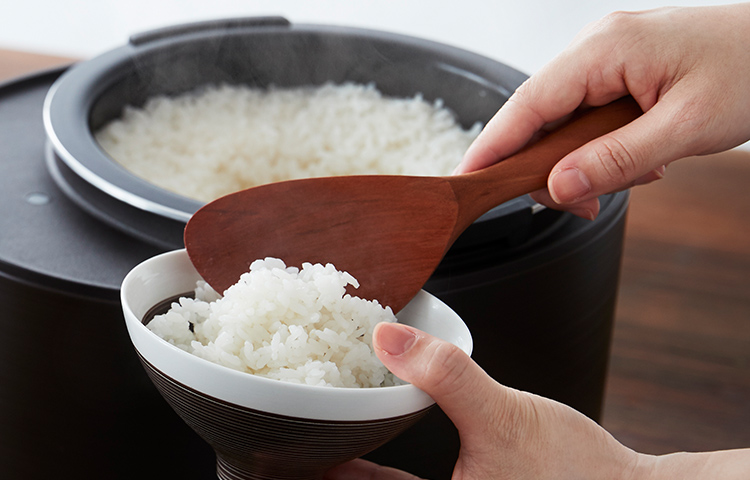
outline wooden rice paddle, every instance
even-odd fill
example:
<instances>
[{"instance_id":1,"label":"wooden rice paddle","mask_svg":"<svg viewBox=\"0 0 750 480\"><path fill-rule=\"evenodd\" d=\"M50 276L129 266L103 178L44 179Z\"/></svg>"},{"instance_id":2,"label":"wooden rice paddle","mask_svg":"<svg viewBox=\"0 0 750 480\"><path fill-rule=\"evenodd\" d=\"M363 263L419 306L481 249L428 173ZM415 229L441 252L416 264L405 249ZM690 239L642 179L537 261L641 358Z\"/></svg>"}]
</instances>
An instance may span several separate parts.
<instances>
[{"instance_id":1,"label":"wooden rice paddle","mask_svg":"<svg viewBox=\"0 0 750 480\"><path fill-rule=\"evenodd\" d=\"M499 204L544 187L551 169L562 157L591 140L617 129L638 117L643 112L630 96L602 107L590 109L516 154L483 170L457 176L435 177L362 175L293 180L259 186L227 195L208 204L193 215L185 229L185 245L191 261L205 280L220 293L236 282L254 260L271 256L280 258L291 266L300 266L304 262L334 264L338 269L348 271L360 281L360 287L354 293L362 298L375 299L398 312L423 286L457 237L483 214Z\"/></svg>"}]
</instances>

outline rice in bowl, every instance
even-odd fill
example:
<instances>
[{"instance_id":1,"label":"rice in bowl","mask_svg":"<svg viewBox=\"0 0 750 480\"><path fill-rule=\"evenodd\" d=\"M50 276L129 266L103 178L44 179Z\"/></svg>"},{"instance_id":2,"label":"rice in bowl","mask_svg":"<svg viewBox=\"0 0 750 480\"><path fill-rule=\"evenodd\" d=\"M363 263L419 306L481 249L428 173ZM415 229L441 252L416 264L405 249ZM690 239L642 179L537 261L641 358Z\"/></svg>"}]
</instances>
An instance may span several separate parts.
<instances>
[{"instance_id":1,"label":"rice in bowl","mask_svg":"<svg viewBox=\"0 0 750 480\"><path fill-rule=\"evenodd\" d=\"M168 342L199 357L236 370L287 382L339 387L374 387L394 385L400 383L377 358L371 347L372 333L376 323L397 321L390 308L346 293L346 285L359 286L356 279L330 265L304 263L302 268L288 267L279 259L256 260L238 282L220 295L201 279L196 283L195 298L183 297L173 304L167 313L155 316L147 325L150 330Z\"/></svg>"},{"instance_id":2,"label":"rice in bowl","mask_svg":"<svg viewBox=\"0 0 750 480\"><path fill-rule=\"evenodd\" d=\"M208 202L226 194L262 184L298 178L360 174L449 175L481 128L480 123L465 131L441 101L428 102L419 95L411 98L385 97L375 86L350 83L335 85L330 83L316 87L278 88L261 89L242 85L207 86L175 97L159 96L151 98L142 108L126 107L121 118L108 123L95 133L97 141L107 154L129 171L155 185L193 199Z\"/></svg>"}]
</instances>

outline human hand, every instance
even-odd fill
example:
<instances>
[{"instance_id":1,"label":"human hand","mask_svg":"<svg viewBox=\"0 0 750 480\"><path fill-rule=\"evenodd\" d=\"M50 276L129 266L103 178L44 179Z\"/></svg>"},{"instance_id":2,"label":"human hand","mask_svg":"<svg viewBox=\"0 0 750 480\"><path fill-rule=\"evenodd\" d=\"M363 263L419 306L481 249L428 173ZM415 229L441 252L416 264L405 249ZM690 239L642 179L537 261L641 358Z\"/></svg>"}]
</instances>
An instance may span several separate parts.
<instances>
[{"instance_id":1,"label":"human hand","mask_svg":"<svg viewBox=\"0 0 750 480\"><path fill-rule=\"evenodd\" d=\"M567 210L585 218L595 219L599 209L598 196L662 178L668 164L683 157L714 153L734 147L750 139L750 19L750 3L716 7L666 8L644 12L612 14L584 29L564 51L521 86L492 119L468 150L455 173L464 173L486 167L514 153L546 129L578 108L603 105L628 94L635 98L645 113L631 124L591 142L563 158L550 173L547 190L532 193L535 200L552 208Z\"/></svg>"},{"instance_id":2,"label":"human hand","mask_svg":"<svg viewBox=\"0 0 750 480\"><path fill-rule=\"evenodd\" d=\"M750 471L750 449L730 450L705 453L679 453L661 456L639 454L623 446L595 422L569 407L554 401L506 387L493 380L459 348L406 325L395 323L383 323L376 326L373 336L373 345L378 356L393 373L429 394L457 427L461 444L459 455L452 478L456 480L594 480L612 479L625 480L694 480L712 478L727 480L747 479ZM418 480L409 473L358 459L334 468L325 474L324 480Z\"/></svg>"},{"instance_id":3,"label":"human hand","mask_svg":"<svg viewBox=\"0 0 750 480\"><path fill-rule=\"evenodd\" d=\"M379 324L374 331L373 344L378 356L393 373L423 390L433 398L457 427L460 437L461 447L453 478L465 480L479 479L516 480L573 479L577 480L614 478L626 480L638 463L639 455L623 446L594 422L578 412L557 402L502 386L490 377L458 347L402 324ZM355 460L331 470L325 478L329 480L400 480L415 479L410 474L362 460Z\"/></svg>"}]
</instances>

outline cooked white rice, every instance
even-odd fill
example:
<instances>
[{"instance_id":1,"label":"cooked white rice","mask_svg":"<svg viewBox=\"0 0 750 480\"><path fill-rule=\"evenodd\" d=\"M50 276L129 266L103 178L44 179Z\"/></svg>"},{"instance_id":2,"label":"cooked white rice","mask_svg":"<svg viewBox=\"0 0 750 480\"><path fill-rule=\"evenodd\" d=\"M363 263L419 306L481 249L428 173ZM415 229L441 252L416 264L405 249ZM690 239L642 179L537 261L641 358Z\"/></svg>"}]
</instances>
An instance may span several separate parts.
<instances>
[{"instance_id":1,"label":"cooked white rice","mask_svg":"<svg viewBox=\"0 0 750 480\"><path fill-rule=\"evenodd\" d=\"M346 84L340 85L327 84L320 87L259 89L246 86L210 86L176 97L153 97L141 108L127 107L121 118L106 125L96 133L96 139L108 154L127 169L152 183L185 196L208 202L222 195L257 185L295 178L358 174L449 175L482 127L478 125L467 131L457 124L452 113L439 102L429 103L420 96L404 99L384 97L373 85Z\"/></svg>"},{"instance_id":2,"label":"cooked white rice","mask_svg":"<svg viewBox=\"0 0 750 480\"><path fill-rule=\"evenodd\" d=\"M339 271L331 264L304 264L302 270L287 266L279 259L256 260L237 283L225 291L223 298L202 280L197 283L194 299L185 297L174 303L166 314L156 316L146 325L157 335L180 348L205 359L237 370L288 382L337 387L372 387L392 385L399 382L378 359L371 347L372 332L377 323L397 321L390 308L345 293L346 285L358 286L357 280L347 273Z\"/></svg>"}]
</instances>

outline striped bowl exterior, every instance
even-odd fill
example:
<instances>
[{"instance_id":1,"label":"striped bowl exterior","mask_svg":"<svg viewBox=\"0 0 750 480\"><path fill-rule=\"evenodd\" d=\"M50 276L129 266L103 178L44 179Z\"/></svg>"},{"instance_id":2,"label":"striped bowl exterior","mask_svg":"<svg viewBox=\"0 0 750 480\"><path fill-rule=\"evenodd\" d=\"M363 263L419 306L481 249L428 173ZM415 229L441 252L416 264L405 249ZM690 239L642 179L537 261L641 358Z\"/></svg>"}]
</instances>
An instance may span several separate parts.
<instances>
[{"instance_id":1,"label":"striped bowl exterior","mask_svg":"<svg viewBox=\"0 0 750 480\"><path fill-rule=\"evenodd\" d=\"M233 404L202 393L170 378L141 356L141 361L152 381L165 399L185 422L212 446L217 456L217 475L222 480L309 480L321 479L324 472L332 467L365 454L392 439L422 418L431 407L410 414L392 418L363 421L331 421L307 419L268 413Z\"/></svg>"}]
</instances>

